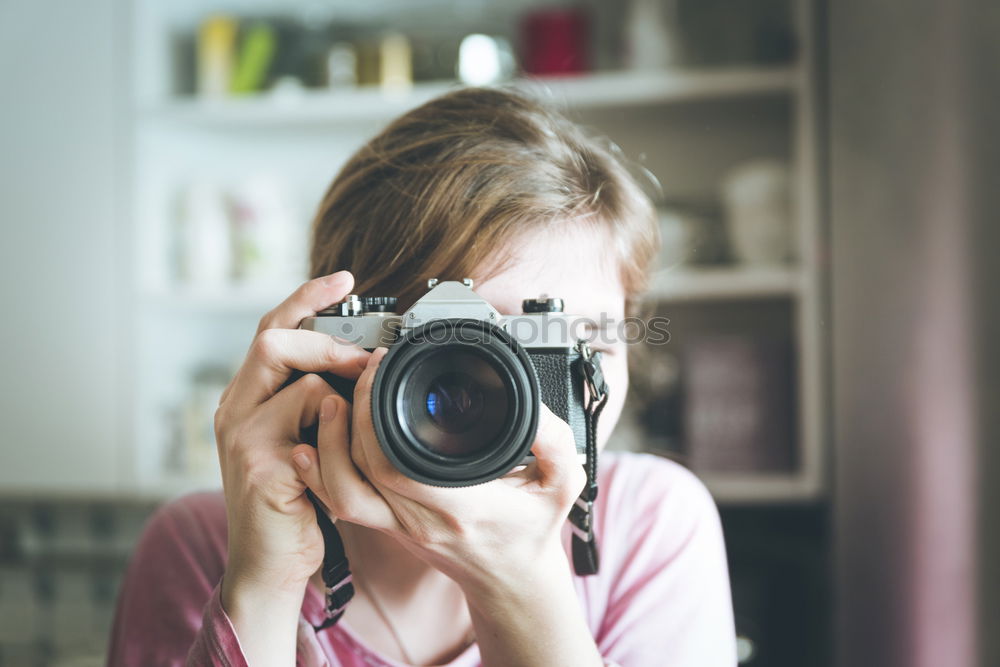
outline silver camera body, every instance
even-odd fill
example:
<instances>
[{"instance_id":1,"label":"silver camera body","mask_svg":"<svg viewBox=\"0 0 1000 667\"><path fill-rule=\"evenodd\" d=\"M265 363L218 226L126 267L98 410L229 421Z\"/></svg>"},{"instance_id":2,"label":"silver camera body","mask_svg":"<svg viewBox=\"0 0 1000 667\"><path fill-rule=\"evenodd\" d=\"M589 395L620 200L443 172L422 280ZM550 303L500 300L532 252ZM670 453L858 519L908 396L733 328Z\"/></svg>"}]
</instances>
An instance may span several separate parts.
<instances>
[{"instance_id":1,"label":"silver camera body","mask_svg":"<svg viewBox=\"0 0 1000 667\"><path fill-rule=\"evenodd\" d=\"M564 313L562 299L547 297L523 300L520 315L503 315L475 292L471 281L428 281L429 291L402 314L395 312L396 298L350 295L344 302L303 321L301 328L321 332L370 350L380 346L389 348L378 369L372 391L372 417L378 440L388 459L403 473L416 480L438 486L466 486L496 479L528 459L537 428L540 401L571 426L580 455L586 450L583 355L589 355L584 319ZM349 401L353 396L353 381L325 374L327 381Z\"/></svg>"}]
</instances>

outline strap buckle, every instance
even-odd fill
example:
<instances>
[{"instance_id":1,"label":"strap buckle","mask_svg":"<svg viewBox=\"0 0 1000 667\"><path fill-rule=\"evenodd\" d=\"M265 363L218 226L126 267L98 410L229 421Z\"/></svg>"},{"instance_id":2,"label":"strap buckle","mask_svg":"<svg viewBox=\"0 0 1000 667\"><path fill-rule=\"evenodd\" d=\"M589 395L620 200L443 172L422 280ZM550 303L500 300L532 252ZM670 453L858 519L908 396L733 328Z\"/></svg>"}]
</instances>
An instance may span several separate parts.
<instances>
[{"instance_id":1,"label":"strap buckle","mask_svg":"<svg viewBox=\"0 0 1000 667\"><path fill-rule=\"evenodd\" d=\"M577 498L569 514L569 519L575 535L580 539L586 542L592 542L594 535L592 517L593 505L593 501L581 498Z\"/></svg>"},{"instance_id":2,"label":"strap buckle","mask_svg":"<svg viewBox=\"0 0 1000 667\"><path fill-rule=\"evenodd\" d=\"M601 353L593 351L586 340L579 339L576 346L582 357L581 363L584 373L584 377L592 400L599 404L607 393L607 384L600 366Z\"/></svg>"}]
</instances>

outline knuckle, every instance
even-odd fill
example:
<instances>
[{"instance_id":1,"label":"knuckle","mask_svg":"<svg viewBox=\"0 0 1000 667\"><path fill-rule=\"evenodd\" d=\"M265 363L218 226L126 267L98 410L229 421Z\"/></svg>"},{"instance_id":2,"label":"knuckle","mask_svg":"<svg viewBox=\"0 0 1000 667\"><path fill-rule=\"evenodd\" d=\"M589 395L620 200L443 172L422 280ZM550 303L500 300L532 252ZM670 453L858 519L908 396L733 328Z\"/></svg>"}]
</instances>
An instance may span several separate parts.
<instances>
[{"instance_id":1,"label":"knuckle","mask_svg":"<svg viewBox=\"0 0 1000 667\"><path fill-rule=\"evenodd\" d=\"M271 456L251 450L247 450L240 455L237 471L246 487L254 489L263 497L272 496L280 492L283 483L281 475L277 473L276 463Z\"/></svg>"},{"instance_id":2,"label":"knuckle","mask_svg":"<svg viewBox=\"0 0 1000 667\"><path fill-rule=\"evenodd\" d=\"M219 442L224 449L228 452L236 451L239 447L239 444L246 441L249 436L250 427L247 424L243 423L223 428L222 432L220 435Z\"/></svg>"},{"instance_id":3,"label":"knuckle","mask_svg":"<svg viewBox=\"0 0 1000 667\"><path fill-rule=\"evenodd\" d=\"M340 493L332 493L329 498L330 504L329 509L336 518L354 522L359 516L356 499L352 498L350 494Z\"/></svg>"},{"instance_id":4,"label":"knuckle","mask_svg":"<svg viewBox=\"0 0 1000 667\"><path fill-rule=\"evenodd\" d=\"M239 473L247 485L259 488L265 486L266 482L266 466L262 465L260 457L255 456L251 453L248 453L239 460Z\"/></svg>"},{"instance_id":5,"label":"knuckle","mask_svg":"<svg viewBox=\"0 0 1000 667\"><path fill-rule=\"evenodd\" d=\"M324 360L326 363L331 365L339 362L345 357L344 352L340 345L331 337L327 335L327 339L324 343L323 352Z\"/></svg>"},{"instance_id":6,"label":"knuckle","mask_svg":"<svg viewBox=\"0 0 1000 667\"><path fill-rule=\"evenodd\" d=\"M556 418L550 421L552 436L560 441L567 441L575 444L575 436L569 424L561 419Z\"/></svg>"},{"instance_id":7,"label":"knuckle","mask_svg":"<svg viewBox=\"0 0 1000 667\"><path fill-rule=\"evenodd\" d=\"M225 404L217 409L214 418L214 426L217 446L226 451L231 451L236 449L237 445L245 439L245 435L247 428L246 424L235 421L235 417L230 412Z\"/></svg>"},{"instance_id":8,"label":"knuckle","mask_svg":"<svg viewBox=\"0 0 1000 667\"><path fill-rule=\"evenodd\" d=\"M559 502L563 505L569 506L579 497L586 484L587 476L582 466L577 465L573 465L564 479L563 483L558 486L557 495Z\"/></svg>"},{"instance_id":9,"label":"knuckle","mask_svg":"<svg viewBox=\"0 0 1000 667\"><path fill-rule=\"evenodd\" d=\"M217 408L214 414L214 431L218 439L223 434L224 434L227 428L229 421L229 416L227 407L223 404Z\"/></svg>"},{"instance_id":10,"label":"knuckle","mask_svg":"<svg viewBox=\"0 0 1000 667\"><path fill-rule=\"evenodd\" d=\"M319 375L314 373L310 373L301 377L298 381L307 394L312 395L323 395L328 393L332 393L332 389L328 383Z\"/></svg>"},{"instance_id":11,"label":"knuckle","mask_svg":"<svg viewBox=\"0 0 1000 667\"><path fill-rule=\"evenodd\" d=\"M276 329L265 329L255 337L253 345L253 354L259 358L264 359L273 359L278 353L281 348L284 336Z\"/></svg>"},{"instance_id":12,"label":"knuckle","mask_svg":"<svg viewBox=\"0 0 1000 667\"><path fill-rule=\"evenodd\" d=\"M216 410L214 417L214 432L217 446L228 449L228 440L227 436L229 428L229 419L224 407L221 407Z\"/></svg>"},{"instance_id":13,"label":"knuckle","mask_svg":"<svg viewBox=\"0 0 1000 667\"><path fill-rule=\"evenodd\" d=\"M259 320L258 331L262 332L273 327L272 323L274 320L274 309L267 311Z\"/></svg>"}]
</instances>

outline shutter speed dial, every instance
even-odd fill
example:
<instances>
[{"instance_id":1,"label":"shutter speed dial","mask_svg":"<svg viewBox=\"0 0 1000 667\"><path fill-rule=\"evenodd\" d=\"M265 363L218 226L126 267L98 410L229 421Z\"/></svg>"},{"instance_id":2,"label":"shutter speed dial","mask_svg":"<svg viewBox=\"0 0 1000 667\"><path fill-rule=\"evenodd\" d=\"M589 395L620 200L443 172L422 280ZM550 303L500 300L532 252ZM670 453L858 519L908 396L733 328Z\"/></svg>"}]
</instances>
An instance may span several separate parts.
<instances>
[{"instance_id":1,"label":"shutter speed dial","mask_svg":"<svg viewBox=\"0 0 1000 667\"><path fill-rule=\"evenodd\" d=\"M397 297L372 296L374 297L361 297L362 308L364 312L394 312L398 301Z\"/></svg>"},{"instance_id":2,"label":"shutter speed dial","mask_svg":"<svg viewBox=\"0 0 1000 667\"><path fill-rule=\"evenodd\" d=\"M542 297L535 299L524 299L522 302L522 313L528 313L563 312L564 308L564 304L562 298L550 297Z\"/></svg>"}]
</instances>

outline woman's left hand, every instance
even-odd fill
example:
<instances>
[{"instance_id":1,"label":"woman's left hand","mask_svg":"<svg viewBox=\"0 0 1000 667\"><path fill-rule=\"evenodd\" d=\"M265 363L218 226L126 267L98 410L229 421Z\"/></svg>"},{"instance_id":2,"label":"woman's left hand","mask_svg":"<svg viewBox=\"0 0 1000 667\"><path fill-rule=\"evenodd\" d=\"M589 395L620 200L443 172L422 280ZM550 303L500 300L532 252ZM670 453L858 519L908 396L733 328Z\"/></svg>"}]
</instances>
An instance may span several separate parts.
<instances>
[{"instance_id":1,"label":"woman's left hand","mask_svg":"<svg viewBox=\"0 0 1000 667\"><path fill-rule=\"evenodd\" d=\"M542 405L536 438L531 449L535 462L493 481L469 487L449 488L429 486L406 477L389 462L377 441L371 417L371 392L374 375L387 349L377 349L356 384L353 407L329 396L321 407L317 450L307 445L296 447L291 454L305 453L312 463L299 474L335 517L393 534L404 546L470 592L498 586L523 584L527 569L538 570L540 565L569 568L561 542L561 529L571 507L586 483L586 474L579 462L571 428ZM350 430L345 415L328 416L336 412L333 402L352 413Z\"/></svg>"}]
</instances>

